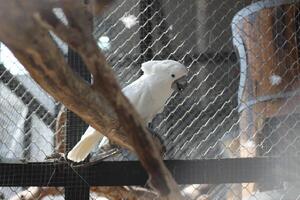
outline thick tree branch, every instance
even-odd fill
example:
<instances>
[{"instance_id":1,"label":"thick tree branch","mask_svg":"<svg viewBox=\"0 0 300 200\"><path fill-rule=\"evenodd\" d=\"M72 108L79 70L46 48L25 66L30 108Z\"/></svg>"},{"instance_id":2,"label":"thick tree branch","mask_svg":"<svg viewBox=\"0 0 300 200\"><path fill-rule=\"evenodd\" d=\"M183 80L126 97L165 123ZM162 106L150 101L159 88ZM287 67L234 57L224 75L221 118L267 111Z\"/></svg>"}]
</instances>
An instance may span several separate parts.
<instances>
[{"instance_id":1,"label":"thick tree branch","mask_svg":"<svg viewBox=\"0 0 300 200\"><path fill-rule=\"evenodd\" d=\"M84 4L80 1L62 0L61 4L67 18L70 32L63 31L56 27L62 27L61 22L57 22L50 13L47 7L41 7L38 0L29 0L25 1L9 0L11 1L0 0L1 5L0 10L0 25L2 28L0 32L0 38L12 51L15 55L26 68L34 79L52 96L63 103L71 110L96 129L117 143L135 151L144 167L148 171L152 187L158 190L163 199L170 199L174 200L182 198L177 185L162 160L160 154L159 149L143 125L139 116L133 107L122 93L113 73L104 56L99 50L95 41L92 36L92 32L90 28L90 16L84 8ZM66 63L60 51L49 34L50 29L79 53L88 68L93 75L94 79L93 87L80 78ZM72 43L68 34L79 40ZM117 128L117 135L112 136L110 133L115 133ZM120 129L120 125L125 129L126 133ZM39 20L38 16L42 16Z\"/></svg>"},{"instance_id":2,"label":"thick tree branch","mask_svg":"<svg viewBox=\"0 0 300 200\"><path fill-rule=\"evenodd\" d=\"M0 32L1 40L9 47L30 73L33 78L51 95L68 106L68 108L76 113L102 133L107 135L113 131L111 139L117 143L132 150L134 149L128 140L126 135L122 130L118 131L114 131L119 128L117 121L117 117L112 108L110 103L100 93L96 93L91 87L71 70L65 61L63 56L58 48L49 35L47 30L42 28L25 12L24 8L19 10L20 13L13 13L6 14L5 10L12 10L17 3L10 1L1 6L0 14L4 19L0 22L1 26L7 27Z\"/></svg>"}]
</instances>

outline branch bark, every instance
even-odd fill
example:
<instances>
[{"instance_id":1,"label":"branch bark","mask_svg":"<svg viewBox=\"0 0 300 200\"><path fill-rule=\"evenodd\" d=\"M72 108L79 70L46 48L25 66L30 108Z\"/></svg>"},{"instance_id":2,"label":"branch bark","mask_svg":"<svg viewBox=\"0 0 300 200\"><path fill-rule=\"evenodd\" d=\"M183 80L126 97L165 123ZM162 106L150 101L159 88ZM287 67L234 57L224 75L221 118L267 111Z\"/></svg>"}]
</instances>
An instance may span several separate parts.
<instances>
[{"instance_id":1,"label":"branch bark","mask_svg":"<svg viewBox=\"0 0 300 200\"><path fill-rule=\"evenodd\" d=\"M67 107L100 132L118 144L136 152L142 164L149 174L151 186L159 192L163 199L182 199L178 186L163 162L161 156L158 146L154 141L143 125L139 116L133 107L122 93L113 73L104 56L100 51L93 37L91 29L87 26L91 17L83 1L60 0L56 5L63 9L65 15L68 20L68 25L63 24L52 12L52 6L47 7L52 1L42 0L43 4L38 0L30 0L24 1L12 0L8 1L4 0L0 0L1 5L0 10L0 40L5 43L29 72L34 80L51 95ZM83 80L69 67L60 51L50 35L49 31L53 32L63 40L81 56L87 67L94 77L92 86Z\"/></svg>"}]
</instances>

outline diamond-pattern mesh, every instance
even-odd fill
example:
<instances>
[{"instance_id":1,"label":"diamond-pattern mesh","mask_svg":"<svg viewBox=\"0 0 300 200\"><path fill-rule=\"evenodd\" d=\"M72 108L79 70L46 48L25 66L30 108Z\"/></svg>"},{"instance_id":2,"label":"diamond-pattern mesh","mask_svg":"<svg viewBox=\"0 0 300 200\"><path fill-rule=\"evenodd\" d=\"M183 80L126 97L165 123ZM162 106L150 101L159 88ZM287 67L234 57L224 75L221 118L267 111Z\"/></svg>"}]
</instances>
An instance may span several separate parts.
<instances>
[{"instance_id":1,"label":"diamond-pattern mesh","mask_svg":"<svg viewBox=\"0 0 300 200\"><path fill-rule=\"evenodd\" d=\"M212 1L200 0L195 1L185 0L115 0L112 6L94 20L94 34L99 46L105 54L123 88L142 74L140 67L144 61L156 59L172 59L182 62L188 69L188 86L183 92L172 94L162 111L152 121L151 128L162 138L167 149L165 159L191 160L265 156L299 156L300 144L299 131L299 91L298 86L300 69L299 58L300 36L299 27L300 21L299 2L290 0L273 0L265 1L237 0ZM0 139L0 159L7 160L44 161L45 157L56 151L61 152L65 145L64 135L66 123L64 108L38 86L5 46L1 43L0 88L0 127L2 135ZM208 184L180 185L182 192L186 199L197 200L211 199L216 200L256 200L299 199L297 185L289 183L244 183L242 184ZM19 192L23 188L0 188L0 199L22 199ZM135 156L124 149L106 160L136 160ZM56 188L52 194L44 199L64 199L62 188ZM90 199L99 199L104 190L91 188ZM64 53L67 58L67 47L60 40L53 36ZM135 187L125 187L119 191L135 192L142 189ZM37 188L26 188L22 195L32 195ZM155 194L145 193L138 199L154 199ZM60 10L54 10L57 15L66 20ZM49 188L41 188L49 194Z\"/></svg>"}]
</instances>

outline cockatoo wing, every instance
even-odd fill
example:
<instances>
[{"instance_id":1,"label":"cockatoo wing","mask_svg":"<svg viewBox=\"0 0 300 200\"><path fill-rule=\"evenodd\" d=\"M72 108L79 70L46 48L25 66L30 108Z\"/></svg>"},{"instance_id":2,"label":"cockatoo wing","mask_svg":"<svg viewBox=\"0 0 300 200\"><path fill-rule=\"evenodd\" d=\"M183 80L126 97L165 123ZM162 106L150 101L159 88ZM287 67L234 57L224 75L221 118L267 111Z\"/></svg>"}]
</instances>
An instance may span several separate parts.
<instances>
[{"instance_id":1,"label":"cockatoo wing","mask_svg":"<svg viewBox=\"0 0 300 200\"><path fill-rule=\"evenodd\" d=\"M122 90L124 94L129 100L130 102L135 108L142 118L145 123L146 124L150 122L155 114L156 114L156 110L153 110L153 99L151 91L148 84L147 83L142 77L131 84L127 86Z\"/></svg>"}]
</instances>

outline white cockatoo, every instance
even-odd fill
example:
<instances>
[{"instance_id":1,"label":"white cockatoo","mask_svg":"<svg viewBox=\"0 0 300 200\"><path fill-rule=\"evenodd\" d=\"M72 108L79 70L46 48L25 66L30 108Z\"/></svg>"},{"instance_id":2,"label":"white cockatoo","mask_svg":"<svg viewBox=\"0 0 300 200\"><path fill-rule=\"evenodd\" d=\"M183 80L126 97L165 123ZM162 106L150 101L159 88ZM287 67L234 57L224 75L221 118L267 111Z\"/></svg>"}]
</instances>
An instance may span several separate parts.
<instances>
[{"instance_id":1,"label":"white cockatoo","mask_svg":"<svg viewBox=\"0 0 300 200\"><path fill-rule=\"evenodd\" d=\"M173 60L154 60L143 63L141 68L144 73L142 76L121 90L135 108L142 118L146 125L151 122L156 114L163 110L163 108L168 98L170 97L174 90L182 90L186 83L187 70L183 64ZM67 158L75 162L79 162L84 160L96 145L102 139L100 146L104 145L108 140L107 138L90 126L89 126L79 141L72 150L68 153Z\"/></svg>"}]
</instances>

